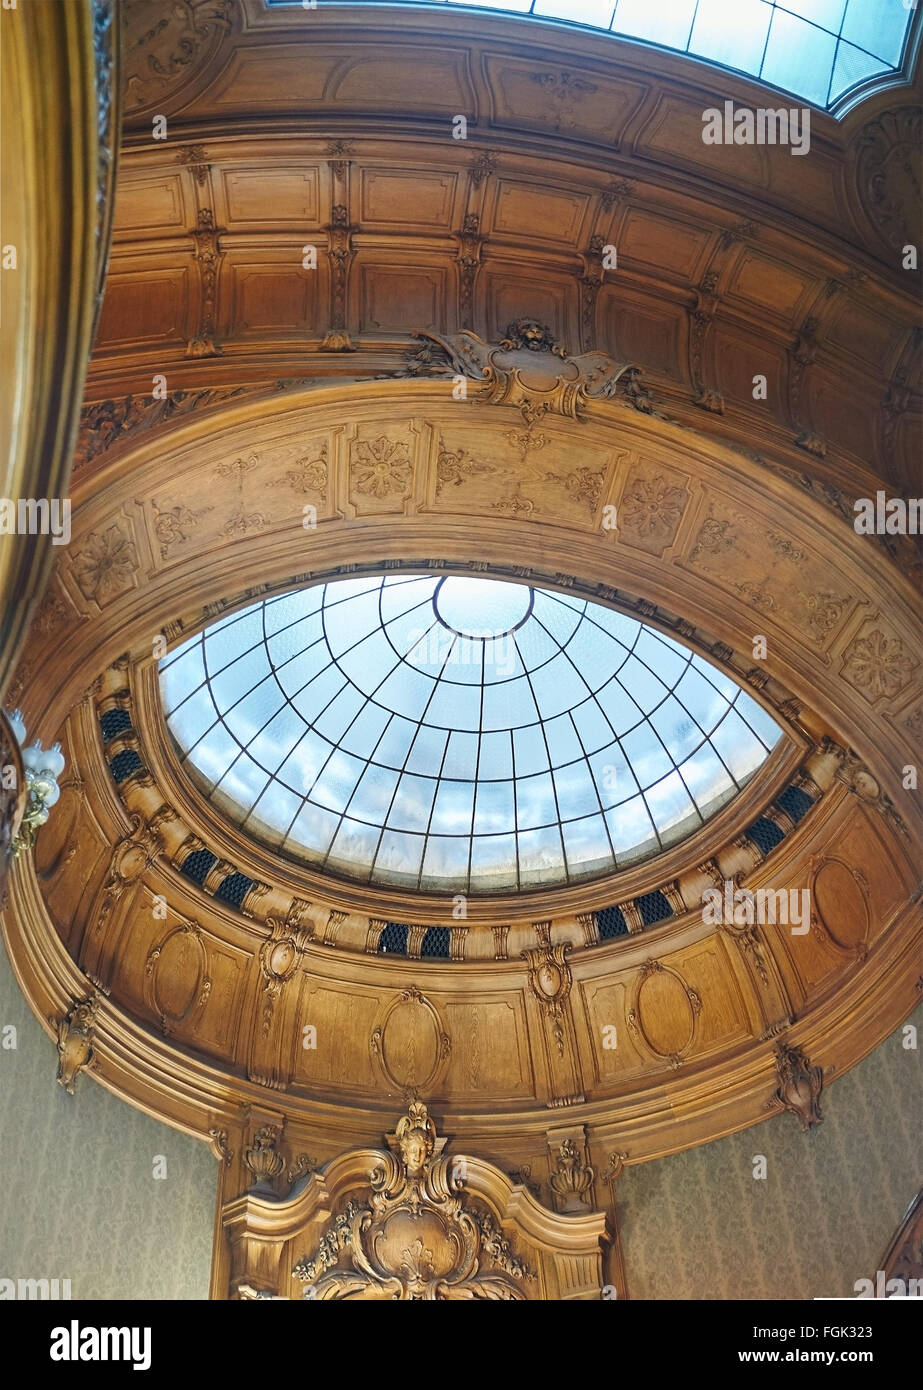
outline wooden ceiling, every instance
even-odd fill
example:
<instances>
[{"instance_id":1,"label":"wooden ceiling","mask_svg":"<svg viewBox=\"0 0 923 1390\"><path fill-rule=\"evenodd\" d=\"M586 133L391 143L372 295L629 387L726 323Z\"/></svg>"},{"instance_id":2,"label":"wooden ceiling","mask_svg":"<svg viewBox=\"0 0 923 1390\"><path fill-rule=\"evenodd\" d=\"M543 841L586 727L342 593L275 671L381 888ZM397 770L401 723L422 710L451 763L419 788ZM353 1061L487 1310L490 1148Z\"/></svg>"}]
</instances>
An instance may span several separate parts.
<instances>
[{"instance_id":1,"label":"wooden ceiling","mask_svg":"<svg viewBox=\"0 0 923 1390\"><path fill-rule=\"evenodd\" d=\"M902 269L901 246L918 238L910 196L919 125L918 88L880 93L839 121L812 112L812 152L702 144L702 109L766 99L752 83L673 54L496 16L391 9L267 10L260 0L131 1L125 6L124 123L112 253L75 462L73 543L59 561L9 694L41 737L64 736L72 780L40 839L35 869L16 876L3 928L24 990L42 1018L64 1019L80 995L95 992L95 1069L105 1084L193 1133L231 1136L225 1196L244 1184L243 1152L260 1123L279 1123L328 1158L349 1143L375 1142L402 1089L417 1089L483 1155L551 1178L550 1111L565 1111L599 1176L620 1152L638 1162L755 1122L781 1108L780 1035L833 1075L855 1064L918 1000L920 809L902 774L923 731L917 552L912 538L856 536L853 498L919 490L920 363L919 272ZM591 894L477 908L452 962L377 957L375 923L432 923L436 906L332 885L272 858L221 823L175 771L154 695L155 638L174 642L258 595L364 568L402 566L522 576L587 593L673 631L745 682L784 722L793 756L694 845L605 887L617 902L669 887L675 917L617 942L593 938ZM493 344L521 317L539 320L571 355L598 351L641 369L615 397L532 418L514 405L452 399L453 377L415 334L472 331ZM698 903L713 873L815 892L819 919L805 937L767 926L749 937L706 927ZM817 805L764 864L743 846L744 814L766 812L799 768L818 790ZM214 894L230 867L264 889L237 911ZM191 844L215 850L218 869L200 886L178 871ZM107 745L98 718L120 708L131 721ZM388 477L378 494L356 484L370 458ZM123 787L110 776L116 753L137 755ZM298 1045L304 1024L319 1028L319 1051ZM301 528L303 502L317 506L317 531ZM607 504L620 509L616 534L600 524ZM768 635L767 659L753 660L754 634Z\"/></svg>"}]
</instances>

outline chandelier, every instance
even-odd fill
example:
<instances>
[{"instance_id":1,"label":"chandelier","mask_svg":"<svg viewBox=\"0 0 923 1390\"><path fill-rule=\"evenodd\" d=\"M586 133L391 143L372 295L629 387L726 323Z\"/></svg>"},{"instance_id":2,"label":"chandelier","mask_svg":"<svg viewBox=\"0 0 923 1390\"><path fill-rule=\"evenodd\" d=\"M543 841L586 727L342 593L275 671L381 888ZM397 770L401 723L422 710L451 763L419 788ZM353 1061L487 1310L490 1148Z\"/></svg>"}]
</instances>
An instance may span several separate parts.
<instances>
[{"instance_id":1,"label":"chandelier","mask_svg":"<svg viewBox=\"0 0 923 1390\"><path fill-rule=\"evenodd\" d=\"M21 748L26 786L26 806L19 829L12 842L13 856L17 857L23 847L31 847L34 843L37 829L48 820L51 807L59 800L60 792L58 781L66 761L58 743L45 750L38 741L26 746L27 731L20 710L6 715L12 732Z\"/></svg>"}]
</instances>

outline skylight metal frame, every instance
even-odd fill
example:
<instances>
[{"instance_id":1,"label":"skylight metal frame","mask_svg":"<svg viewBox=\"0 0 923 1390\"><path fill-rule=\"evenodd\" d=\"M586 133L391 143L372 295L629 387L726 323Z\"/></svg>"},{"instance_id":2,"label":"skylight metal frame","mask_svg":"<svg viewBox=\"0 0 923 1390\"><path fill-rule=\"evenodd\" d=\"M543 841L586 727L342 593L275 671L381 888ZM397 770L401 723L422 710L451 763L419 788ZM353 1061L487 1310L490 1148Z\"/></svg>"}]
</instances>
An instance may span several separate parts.
<instances>
[{"instance_id":1,"label":"skylight metal frame","mask_svg":"<svg viewBox=\"0 0 923 1390\"><path fill-rule=\"evenodd\" d=\"M575 599L573 595L564 596L541 586L538 591L547 599L561 604L571 616L578 615L573 629L563 646L555 639L558 649L528 673L529 689L533 691L532 678L541 668L563 654L573 667L576 679L583 683L587 691L573 706L552 718L568 718L576 745L580 748L579 756L564 762L554 759L547 742L547 730L542 726L542 733L545 740L548 767L539 775L549 778L554 798L556 819L542 827L520 825L519 799L516 794L516 748L511 730L503 731L509 735L512 776L499 778L478 778L479 767L475 771L474 788L470 800L470 815L464 835L443 838L468 839L467 872L464 879L437 885L424 873L427 849L432 833L433 818L439 789L439 783L448 753L452 730L445 726L429 726L441 728L447 735L443 743L440 768L433 779L429 773L414 773L414 777L424 778L429 777L435 783L429 803L427 822L422 834L422 846L419 853L415 882L410 882L406 876L396 879L380 873L376 875L375 868L385 835L389 828L404 836L421 836L419 831L389 827L388 821L417 740L424 725L420 720L407 746L399 766L384 765L397 774L391 794L387 813L373 823L377 836L375 852L367 878L351 870L344 870L341 860L337 860L335 869L330 867L331 856L341 828L347 819L359 821L359 817L348 815L351 803L379 746L392 719L396 717L394 711L389 711L389 718L381 732L363 770L356 779L345 803L338 809L336 826L325 845L320 847L317 854L311 854L311 846L294 847L286 842L302 809L301 805L289 822L287 832L279 838L277 846L286 846L282 851L286 856L294 855L299 862L306 862L321 872L328 871L344 878L348 877L380 888L397 887L422 894L455 891L477 894L484 894L511 892L527 893L569 884L573 886L623 871L638 861L637 857L620 862L619 854L614 844L605 811L634 800L638 794L648 814L648 822L654 833L655 847L645 858L658 856L673 845L665 845L661 835L663 826L658 824L657 817L651 810L648 795L653 788L676 773L688 799L688 803L694 810L698 822L691 831L687 830L680 838L680 843L697 836L700 829L724 809L728 798L736 800L741 792L741 784L728 767L724 757L709 739L733 708L739 713L753 697L735 681L736 693L730 699L711 682L717 693L725 701L726 708L708 733L703 729L697 717L676 694L676 689L689 669L694 669L707 680L707 670L701 669L710 667L726 681L725 675L685 644L678 643L649 624L640 622L635 616L629 620L635 624L634 640L617 670L594 690L586 681L585 677L574 664L566 650L585 620L591 622L612 642L619 642L608 629L596 623L591 613L587 617L587 609L606 609L607 605L591 603L583 598ZM603 866L597 864L588 871L572 871L566 838L566 827L575 825L585 820L585 815L562 817L559 799L558 781L555 774L582 762L590 770L589 758L600 754L600 747L588 755L586 742L573 716L574 711L591 701L596 703L600 717L608 727L613 739L621 751L620 741L639 728L646 728L653 742L657 743L668 761L669 769L667 773L659 773L654 779L642 786L631 756L622 753L635 781L635 789L605 806L595 779L591 774L589 781L595 794L596 802L593 811L605 829L611 862ZM606 711L598 702L599 692L618 678L618 672L632 659L639 662L644 669L659 680L647 660L635 650L646 633L661 641L665 638L674 659L681 654L684 659L683 668L670 686L663 685L667 692L656 705L648 709L647 715L638 707L640 716L630 728L617 735ZM493 782L512 782L511 799L513 810L513 823L497 834L511 835L516 848L516 870L515 881L503 886L472 881L473 850L480 839L475 829L478 812L478 785L488 785ZM703 818L703 808L680 770L707 742L721 763L729 783L727 795L713 805L711 813ZM520 836L526 831L556 828L561 862L565 868L558 885L536 879L534 875L523 875ZM681 757L679 764L668 748L664 739L649 720L670 699L676 700L684 715L699 735L693 748L687 748ZM201 774L192 769L193 778L201 788L241 828L266 844L266 838L247 824L271 780L290 755L292 750L275 768L262 768L266 775L266 783L251 800L249 807L244 807L242 803L235 805L222 796L217 782L207 785ZM262 638L235 655L235 661L246 651L251 651L267 643L266 612L268 607L291 595L278 594L271 598L263 599L260 603L226 616L203 630L188 643L184 644L183 650L205 650L206 639L217 630L230 631L236 623L260 611ZM386 631L382 610L382 600L386 591L392 595L400 585L413 584L424 585L418 592L424 595L416 605L402 611L403 616L417 607L425 610L439 581L434 576L421 576L419 572L398 576L387 574L377 576L377 604L381 631ZM326 659L325 668L341 671L339 664L347 654L348 648L336 655L330 644L326 624L322 624L322 632L312 645L323 645ZM266 721L244 745L231 731L226 730L239 750L237 756L246 755L253 757L248 751L253 741L279 714L284 705L273 710ZM325 764L317 769L308 795L317 785L331 759L337 751L343 751L344 732L336 741L324 736L330 748ZM396 661L381 677L373 691L372 700L395 669L406 661L408 654L397 649L388 639ZM294 708L292 702L300 692L285 690L270 662L268 668L278 686L280 695L287 706ZM206 666L206 680L198 684L187 698L200 689L207 686L213 706L217 710L210 682L220 675L220 671L208 672ZM485 663L481 663L479 703L483 725L483 715L485 678ZM223 710L223 716L227 716L251 691L244 690L233 703ZM440 683L438 677L433 682L427 701L427 710ZM178 653L174 651L161 663L165 669L177 660ZM343 588L350 591L342 601L346 602L357 596L352 585L344 584ZM367 596L370 592L371 576L366 576L361 594ZM181 763L188 762L188 751L178 749L177 754ZM767 744L753 728L747 718L743 721L749 726L766 750ZM326 709L337 699L344 688L342 684L328 702ZM547 634L549 629L539 620L531 616ZM255 689L265 680L264 676L250 688ZM276 636L285 630L284 625L271 635ZM347 749L349 756L356 759L357 754ZM297 617L292 623L302 622L304 617ZM314 720L315 726L322 715L318 714ZM217 718L209 727L214 728L218 722ZM776 723L783 732L781 723L776 719ZM360 645L364 637L352 645ZM631 699L631 692L626 690L627 697ZM485 731L481 726L480 733L482 737ZM304 723L304 715L298 716ZM764 753L764 762L769 754ZM320 612L325 611L322 603ZM197 741L205 736L206 730ZM752 773L746 781L752 780Z\"/></svg>"}]
</instances>

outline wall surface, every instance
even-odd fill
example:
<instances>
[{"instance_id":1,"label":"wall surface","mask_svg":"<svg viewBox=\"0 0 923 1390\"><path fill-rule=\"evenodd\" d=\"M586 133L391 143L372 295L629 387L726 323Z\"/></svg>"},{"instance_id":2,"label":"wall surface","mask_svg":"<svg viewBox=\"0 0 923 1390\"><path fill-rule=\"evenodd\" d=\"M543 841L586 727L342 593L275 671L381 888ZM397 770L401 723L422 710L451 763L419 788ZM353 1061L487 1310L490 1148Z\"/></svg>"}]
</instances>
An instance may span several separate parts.
<instances>
[{"instance_id":1,"label":"wall surface","mask_svg":"<svg viewBox=\"0 0 923 1390\"><path fill-rule=\"evenodd\" d=\"M909 1019L919 1033L917 1050L904 1048L901 1027L859 1065L821 1094L822 1125L803 1135L795 1118L787 1113L725 1139L662 1160L628 1169L618 1184L621 1226L630 1295L632 1299L808 1299L818 1296L853 1296L856 1279L874 1276L888 1243L923 1179L923 1073L919 1043L923 1036L923 1005ZM766 1180L755 1179L753 1158L761 1153L767 1160Z\"/></svg>"},{"instance_id":2,"label":"wall surface","mask_svg":"<svg viewBox=\"0 0 923 1390\"><path fill-rule=\"evenodd\" d=\"M70 1278L73 1299L204 1299L208 1293L217 1164L206 1146L136 1111L84 1075L78 1077L72 1098L56 1082L56 1050L27 1008L0 945L0 1243L0 1279ZM3 1044L7 1024L17 1028L15 1051ZM154 1179L155 1157L166 1158L166 1178Z\"/></svg>"}]
</instances>

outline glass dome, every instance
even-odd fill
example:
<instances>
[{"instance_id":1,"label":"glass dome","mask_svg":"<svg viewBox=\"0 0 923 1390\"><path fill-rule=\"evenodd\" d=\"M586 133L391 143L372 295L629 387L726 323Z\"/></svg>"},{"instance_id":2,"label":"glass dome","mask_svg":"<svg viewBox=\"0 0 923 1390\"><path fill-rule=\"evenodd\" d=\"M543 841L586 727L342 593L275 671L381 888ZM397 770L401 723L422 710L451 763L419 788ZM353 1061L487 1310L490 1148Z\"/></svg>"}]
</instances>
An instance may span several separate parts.
<instances>
[{"instance_id":1,"label":"glass dome","mask_svg":"<svg viewBox=\"0 0 923 1390\"><path fill-rule=\"evenodd\" d=\"M262 601L209 626L160 662L161 691L167 721L186 768L215 805L254 838L319 869L365 882L452 894L515 891L585 880L642 860L693 833L751 778L781 736L780 728L754 699L702 657L643 623L578 597L494 580L400 574L337 581Z\"/></svg>"},{"instance_id":2,"label":"glass dome","mask_svg":"<svg viewBox=\"0 0 923 1390\"><path fill-rule=\"evenodd\" d=\"M680 52L741 73L825 110L835 106L850 90L874 78L889 78L900 72L916 5L904 0L656 0L485 0L400 0L406 4L496 12L569 23ZM269 0L280 8L301 4L301 0ZM350 4L377 5L383 0L350 0Z\"/></svg>"}]
</instances>

